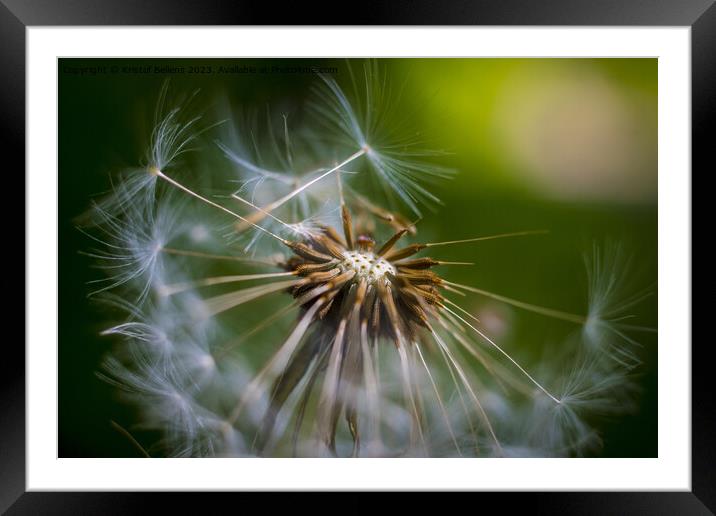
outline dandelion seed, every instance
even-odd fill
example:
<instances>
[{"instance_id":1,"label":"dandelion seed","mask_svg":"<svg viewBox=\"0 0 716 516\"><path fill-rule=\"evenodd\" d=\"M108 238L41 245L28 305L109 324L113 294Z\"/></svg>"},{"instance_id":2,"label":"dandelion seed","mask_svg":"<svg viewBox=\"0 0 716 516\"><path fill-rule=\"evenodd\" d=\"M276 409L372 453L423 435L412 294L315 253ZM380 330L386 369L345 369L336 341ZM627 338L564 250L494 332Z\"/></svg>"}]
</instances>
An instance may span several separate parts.
<instances>
[{"instance_id":1,"label":"dandelion seed","mask_svg":"<svg viewBox=\"0 0 716 516\"><path fill-rule=\"evenodd\" d=\"M316 120L325 126L340 144L357 147L364 152L372 169L378 176L381 185L397 195L412 212L419 215L421 204L440 204L438 197L423 185L449 178L454 174L453 170L421 160L445 154L441 152L419 148L419 142L412 138L399 137L387 128L396 127L391 115L399 95L391 91L376 63L367 63L363 69L364 80L359 87L350 67L356 101L354 106L333 78L321 74L322 84L314 89L316 99L311 105Z\"/></svg>"},{"instance_id":2,"label":"dandelion seed","mask_svg":"<svg viewBox=\"0 0 716 516\"><path fill-rule=\"evenodd\" d=\"M138 289L137 299L142 301L153 287L163 282L163 276L166 271L161 256L164 246L176 236L181 229L177 210L182 206L167 202L148 209L142 206L123 205L121 214L111 214L99 205L94 206L95 226L100 229L99 236L88 235L102 247L86 254L98 260L99 267L108 272L108 278L95 281L100 287L91 292L95 294L135 282L142 287Z\"/></svg>"},{"instance_id":3,"label":"dandelion seed","mask_svg":"<svg viewBox=\"0 0 716 516\"><path fill-rule=\"evenodd\" d=\"M585 339L593 346L599 348L616 362L628 368L635 368L641 362L636 352L640 345L629 333L634 331L653 332L655 329L628 323L630 310L651 294L651 289L641 289L626 295L634 283L632 276L634 272L631 261L621 246L608 240L601 248L597 243L593 244L591 254L585 255L585 263L588 274L588 287L589 309L584 328Z\"/></svg>"}]
</instances>

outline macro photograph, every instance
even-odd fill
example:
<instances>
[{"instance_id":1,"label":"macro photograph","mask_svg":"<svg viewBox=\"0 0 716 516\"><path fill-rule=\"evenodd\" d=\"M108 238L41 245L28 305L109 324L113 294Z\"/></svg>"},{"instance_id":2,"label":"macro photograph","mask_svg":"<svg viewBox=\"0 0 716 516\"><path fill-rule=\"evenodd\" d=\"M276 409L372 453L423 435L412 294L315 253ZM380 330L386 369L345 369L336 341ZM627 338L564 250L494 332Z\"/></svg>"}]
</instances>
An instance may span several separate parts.
<instances>
[{"instance_id":1,"label":"macro photograph","mask_svg":"<svg viewBox=\"0 0 716 516\"><path fill-rule=\"evenodd\" d=\"M59 58L58 62L58 457L485 458L645 458L658 456L657 197L657 58L141 58Z\"/></svg>"}]
</instances>

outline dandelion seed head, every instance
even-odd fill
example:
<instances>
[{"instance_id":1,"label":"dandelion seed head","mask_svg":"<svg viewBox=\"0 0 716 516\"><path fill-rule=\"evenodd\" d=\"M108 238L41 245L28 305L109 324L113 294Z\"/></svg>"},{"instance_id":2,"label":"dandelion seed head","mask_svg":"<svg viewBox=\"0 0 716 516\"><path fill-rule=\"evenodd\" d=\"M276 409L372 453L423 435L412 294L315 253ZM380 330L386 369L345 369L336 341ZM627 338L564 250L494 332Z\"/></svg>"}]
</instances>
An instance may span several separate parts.
<instances>
[{"instance_id":1,"label":"dandelion seed head","mask_svg":"<svg viewBox=\"0 0 716 516\"><path fill-rule=\"evenodd\" d=\"M386 284L390 283L389 275L396 275L397 271L395 267L388 261L380 257L369 251L350 251L345 253L343 261L339 264L339 268L344 272L354 272L355 281L359 281L363 279L370 285L376 282L381 281Z\"/></svg>"}]
</instances>

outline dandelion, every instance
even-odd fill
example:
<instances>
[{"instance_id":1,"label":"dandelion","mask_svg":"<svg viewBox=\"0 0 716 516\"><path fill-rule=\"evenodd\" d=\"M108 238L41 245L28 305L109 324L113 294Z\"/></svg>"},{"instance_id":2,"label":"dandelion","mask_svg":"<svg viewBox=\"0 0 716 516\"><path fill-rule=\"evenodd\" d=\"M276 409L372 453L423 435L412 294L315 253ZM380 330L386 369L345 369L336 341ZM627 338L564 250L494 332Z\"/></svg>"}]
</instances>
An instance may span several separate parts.
<instances>
[{"instance_id":1,"label":"dandelion","mask_svg":"<svg viewBox=\"0 0 716 516\"><path fill-rule=\"evenodd\" d=\"M95 281L99 286L93 293L104 292L129 283L142 284L137 294L137 300L145 299L153 285L161 284L165 264L159 257L166 243L178 229L179 220L174 216L174 206L170 209L168 204L149 208L142 203L138 206L128 203L128 197L117 204L118 213L112 213L100 204L95 205L92 211L95 226L102 230L97 237L89 235L100 247L85 254L97 259L98 266L108 272L108 277ZM120 190L119 195L124 198L127 194L127 190Z\"/></svg>"},{"instance_id":2,"label":"dandelion","mask_svg":"<svg viewBox=\"0 0 716 516\"><path fill-rule=\"evenodd\" d=\"M199 115L180 122L181 108L165 109L166 88L160 95L162 110L151 140L148 166L127 175L111 197L97 205L94 220L105 250L92 252L109 274L101 291L122 292L108 297L110 304L123 312L123 319L103 332L121 339L120 348L108 357L102 375L140 406L141 422L134 428L159 430L164 438L146 453L179 456L453 456L572 455L585 453L597 435L588 423L590 412L603 412L616 399L630 395L625 351L615 341L634 343L621 315L639 299L610 305L619 276L605 277L604 259L591 277L590 306L586 316L548 308L448 280L452 268L472 265L445 259L440 255L452 246L475 245L492 240L540 235L543 230L525 230L431 242L418 240L419 222L400 214L401 207L419 217L421 205L439 202L430 185L453 174L423 159L440 154L421 150L389 127L382 106L390 94L373 63L364 68L363 93L352 102L332 77L318 76L311 112L322 122L317 129L291 135L287 116L282 116L282 137L270 136L264 149L251 134L253 153L243 144L216 141L210 147L222 155L233 176L225 194L206 193L186 180L187 170L176 165L204 131ZM479 295L516 308L565 321L582 329L576 351L593 341L588 358L570 371L565 361L545 360L551 367L531 369L504 347L460 301L467 295ZM366 173L378 180L380 196L365 186ZM268 319L249 307L262 303L272 309ZM259 157L274 154L275 168Z\"/></svg>"}]
</instances>

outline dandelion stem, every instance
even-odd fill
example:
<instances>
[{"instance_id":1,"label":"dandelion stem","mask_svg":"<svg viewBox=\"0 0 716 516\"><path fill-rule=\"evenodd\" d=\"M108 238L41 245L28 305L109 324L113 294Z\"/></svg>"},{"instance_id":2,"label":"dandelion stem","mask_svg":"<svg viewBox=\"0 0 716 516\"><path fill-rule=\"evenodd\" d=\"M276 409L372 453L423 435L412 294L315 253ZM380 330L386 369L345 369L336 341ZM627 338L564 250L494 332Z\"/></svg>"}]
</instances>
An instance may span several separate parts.
<instances>
[{"instance_id":1,"label":"dandelion stem","mask_svg":"<svg viewBox=\"0 0 716 516\"><path fill-rule=\"evenodd\" d=\"M532 230L530 231L526 231L506 233L481 237L459 240L430 243L423 244L427 247L434 247L438 246L483 241L511 237L532 235L549 233L547 230Z\"/></svg>"},{"instance_id":2,"label":"dandelion stem","mask_svg":"<svg viewBox=\"0 0 716 516\"><path fill-rule=\"evenodd\" d=\"M440 348L441 355L446 364L449 374L459 398L461 407L466 420L470 429L471 434L475 440L475 447L476 451L480 451L477 444L478 440L478 436L473 422L470 416L470 412L465 401L464 395L454 371L443 350ZM445 314L449 315L451 314L447 313ZM444 322L442 322L443 326Z\"/></svg>"},{"instance_id":3,"label":"dandelion stem","mask_svg":"<svg viewBox=\"0 0 716 516\"><path fill-rule=\"evenodd\" d=\"M243 223L239 227L240 230L245 228L249 225L254 225L261 220L270 212L281 206L294 197L317 182L340 169L342 167L353 161L366 153L366 149L360 149L340 163L327 171L290 192L283 197L265 206L245 219L241 218Z\"/></svg>"},{"instance_id":4,"label":"dandelion stem","mask_svg":"<svg viewBox=\"0 0 716 516\"><path fill-rule=\"evenodd\" d=\"M434 391L435 396L442 414L448 431L458 453L458 455L463 456L455 435L445 406L440 395L437 385L420 349L419 343L415 342L415 348L422 364L427 374Z\"/></svg>"},{"instance_id":5,"label":"dandelion stem","mask_svg":"<svg viewBox=\"0 0 716 516\"><path fill-rule=\"evenodd\" d=\"M471 328L479 335L493 346L511 362L536 386L556 403L561 404L560 400L554 396L544 387L538 382L518 363L506 352L483 332L478 329L458 314L446 306L445 309L459 319L465 324ZM456 304L446 299L446 302L457 308L464 313L470 316L468 312Z\"/></svg>"},{"instance_id":6,"label":"dandelion stem","mask_svg":"<svg viewBox=\"0 0 716 516\"><path fill-rule=\"evenodd\" d=\"M484 290L443 280L445 284L462 289L512 305L542 315L578 324L587 324L587 318L583 316L531 304L493 293Z\"/></svg>"},{"instance_id":7,"label":"dandelion stem","mask_svg":"<svg viewBox=\"0 0 716 516\"><path fill-rule=\"evenodd\" d=\"M428 328L445 356L447 357L457 373L461 381L473 400L485 423L499 453L503 454L501 445L497 437L486 413L482 405L470 384L462 368L455 359L447 346L434 329L429 324Z\"/></svg>"},{"instance_id":8,"label":"dandelion stem","mask_svg":"<svg viewBox=\"0 0 716 516\"><path fill-rule=\"evenodd\" d=\"M272 214L265 211L261 208L257 206L249 201L241 197L234 192L231 196L235 199L248 205L258 211L263 213L267 216L292 231L296 230L288 223L278 218Z\"/></svg>"},{"instance_id":9,"label":"dandelion stem","mask_svg":"<svg viewBox=\"0 0 716 516\"><path fill-rule=\"evenodd\" d=\"M279 264L274 261L267 260L262 260L258 258L245 258L236 256L205 253L196 251L164 247L161 250L166 253L175 255L202 258L234 261L259 265L265 265L276 266Z\"/></svg>"},{"instance_id":10,"label":"dandelion stem","mask_svg":"<svg viewBox=\"0 0 716 516\"><path fill-rule=\"evenodd\" d=\"M287 280L289 281L277 282L232 292L214 297L206 300L207 316L213 316L247 302L271 293L286 289L301 283L301 280Z\"/></svg>"},{"instance_id":11,"label":"dandelion stem","mask_svg":"<svg viewBox=\"0 0 716 516\"><path fill-rule=\"evenodd\" d=\"M286 244L286 240L264 228L248 220L225 207L210 200L193 191L165 174L160 170L155 168L153 171L157 176L165 180L174 186L208 204L225 212L263 232L269 235L283 243Z\"/></svg>"},{"instance_id":12,"label":"dandelion stem","mask_svg":"<svg viewBox=\"0 0 716 516\"><path fill-rule=\"evenodd\" d=\"M295 275L295 272L280 272L278 273L250 274L251 275L235 275L211 277L193 281L178 283L170 285L166 285L161 288L162 295L169 296L194 288L210 286L229 283L253 280L275 278Z\"/></svg>"},{"instance_id":13,"label":"dandelion stem","mask_svg":"<svg viewBox=\"0 0 716 516\"><path fill-rule=\"evenodd\" d=\"M463 292L446 284L447 283L444 279L443 282L443 288L456 294L464 297L467 295Z\"/></svg>"}]
</instances>

